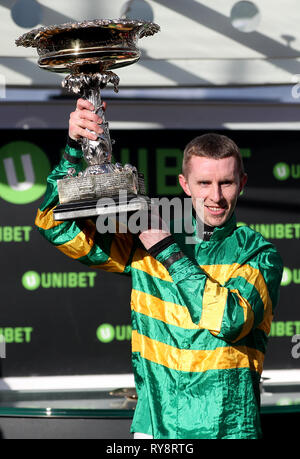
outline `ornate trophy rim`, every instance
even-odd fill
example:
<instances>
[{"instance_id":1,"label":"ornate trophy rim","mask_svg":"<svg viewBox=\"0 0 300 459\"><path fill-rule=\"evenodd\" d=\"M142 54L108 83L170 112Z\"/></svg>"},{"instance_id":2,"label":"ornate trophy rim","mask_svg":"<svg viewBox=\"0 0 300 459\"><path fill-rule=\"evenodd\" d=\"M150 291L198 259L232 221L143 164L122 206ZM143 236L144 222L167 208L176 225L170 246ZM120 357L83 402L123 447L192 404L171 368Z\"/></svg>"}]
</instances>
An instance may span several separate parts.
<instances>
[{"instance_id":1,"label":"ornate trophy rim","mask_svg":"<svg viewBox=\"0 0 300 459\"><path fill-rule=\"evenodd\" d=\"M32 30L24 34L15 40L16 46L31 47L38 47L41 39L46 41L59 33L72 31L77 29L102 27L107 28L119 28L125 31L124 27L129 27L129 31L140 28L139 37L140 38L153 35L160 30L160 26L152 22L138 20L116 19L96 19L92 20L87 20L79 22L70 22L58 25L43 26Z\"/></svg>"}]
</instances>

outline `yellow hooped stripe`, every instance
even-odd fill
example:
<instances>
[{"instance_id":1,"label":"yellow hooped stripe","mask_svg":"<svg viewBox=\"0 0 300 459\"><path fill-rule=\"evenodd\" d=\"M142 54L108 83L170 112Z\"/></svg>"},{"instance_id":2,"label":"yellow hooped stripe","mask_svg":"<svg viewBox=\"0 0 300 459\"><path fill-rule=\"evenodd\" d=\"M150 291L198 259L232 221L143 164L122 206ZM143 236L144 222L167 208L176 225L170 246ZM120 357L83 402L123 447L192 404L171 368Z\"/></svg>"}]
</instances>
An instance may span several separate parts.
<instances>
[{"instance_id":1,"label":"yellow hooped stripe","mask_svg":"<svg viewBox=\"0 0 300 459\"><path fill-rule=\"evenodd\" d=\"M74 259L78 259L87 255L88 255L94 244L94 238L96 230L95 225L89 224L87 222L87 227L82 231L77 234L73 239L63 244L56 246L61 252Z\"/></svg>"},{"instance_id":2,"label":"yellow hooped stripe","mask_svg":"<svg viewBox=\"0 0 300 459\"><path fill-rule=\"evenodd\" d=\"M102 269L109 272L116 272L120 273L124 272L124 270L128 262L130 255L132 247L132 237L126 234L122 235L116 234L111 244L110 255L107 261L99 265L94 265L90 267Z\"/></svg>"},{"instance_id":3,"label":"yellow hooped stripe","mask_svg":"<svg viewBox=\"0 0 300 459\"><path fill-rule=\"evenodd\" d=\"M256 289L259 294L261 299L264 306L264 316L262 321L257 328L261 329L267 334L269 334L272 320L273 316L273 310L272 301L269 294L268 288L264 279L264 278L259 270L250 266L251 265L244 265L242 271L242 277L246 278L247 282L251 283ZM239 273L240 269L231 277L236 277L240 275Z\"/></svg>"},{"instance_id":4,"label":"yellow hooped stripe","mask_svg":"<svg viewBox=\"0 0 300 459\"><path fill-rule=\"evenodd\" d=\"M231 264L233 265L202 265L201 267L209 277L222 285L226 283L229 279L235 278L240 276L246 279L248 283L252 284L256 289L261 298L264 308L264 318L257 328L262 329L267 334L269 333L273 316L272 309L272 303L265 280L259 270L248 265ZM244 314L247 314L247 321L238 339L240 339L248 333L253 325L254 317L253 313L248 312L251 306L247 300L241 296L237 290L233 290L232 291L238 293L240 306L244 308ZM209 290L205 289L203 300L203 318L207 314L210 320L213 320L214 314L214 310L211 310L210 304L213 299L213 296L210 291L211 287L209 287ZM218 328L217 318L219 315L215 313L216 324L216 332ZM219 314L224 305L224 301L219 306ZM206 309L208 306L208 311L206 314ZM199 323L204 326L204 322ZM223 298L225 298L225 294L224 292ZM209 297L205 297L207 293Z\"/></svg>"},{"instance_id":5,"label":"yellow hooped stripe","mask_svg":"<svg viewBox=\"0 0 300 459\"><path fill-rule=\"evenodd\" d=\"M150 256L148 252L145 250L138 248L135 252L132 262L132 268L140 270L148 274L152 277L155 277L165 281L173 282L172 279L167 270L163 265L154 258Z\"/></svg>"},{"instance_id":6,"label":"yellow hooped stripe","mask_svg":"<svg viewBox=\"0 0 300 459\"><path fill-rule=\"evenodd\" d=\"M132 331L132 352L139 352L142 357L148 360L174 370L189 372L203 372L209 370L229 369L238 368L249 368L259 373L262 372L264 358L264 354L258 350L243 346L239 346L221 347L214 350L193 350L179 349L152 339L140 334L135 330Z\"/></svg>"},{"instance_id":7,"label":"yellow hooped stripe","mask_svg":"<svg viewBox=\"0 0 300 459\"><path fill-rule=\"evenodd\" d=\"M73 259L77 259L86 256L90 251L94 245L94 238L96 231L96 225L90 220L86 220L86 228L75 236L73 239L63 244L56 246L60 251ZM112 241L110 256L103 264L91 266L91 268L100 268L107 271L118 272L123 272L130 255L132 244L132 237L130 242L126 234L122 234L120 238L118 234ZM64 222L62 221L55 221L53 217L53 211L56 206L51 209L47 209L44 211L38 210L35 222L37 226L45 230L53 228Z\"/></svg>"},{"instance_id":8,"label":"yellow hooped stripe","mask_svg":"<svg viewBox=\"0 0 300 459\"><path fill-rule=\"evenodd\" d=\"M202 307L202 312L199 327L208 329L212 332L219 333L221 329L222 321L227 301L228 295L228 289L222 287L216 282L208 278L206 282L203 296Z\"/></svg>"},{"instance_id":9,"label":"yellow hooped stripe","mask_svg":"<svg viewBox=\"0 0 300 459\"><path fill-rule=\"evenodd\" d=\"M132 308L136 311L169 324L189 329L205 328L209 330L212 334L217 335L221 330L222 321L228 297L228 289L220 286L218 282L212 281L209 277L206 282L203 299L201 319L199 325L194 324L186 307L178 304L164 301L152 295L135 290L132 291ZM241 332L235 341L240 340L249 333L253 326L254 320L254 314L251 306L247 299L243 298L240 294L238 290L231 290L238 296L239 305L243 308L244 316L244 324ZM267 315L271 304L268 298L265 311L265 315ZM261 275L260 283L264 281ZM260 275L257 269L256 274ZM262 290L260 285L260 291Z\"/></svg>"},{"instance_id":10,"label":"yellow hooped stripe","mask_svg":"<svg viewBox=\"0 0 300 459\"><path fill-rule=\"evenodd\" d=\"M233 275L235 271L239 269L242 266L236 263L232 263L234 264L224 264L204 265L200 265L200 267L211 279L216 281L222 285L224 285Z\"/></svg>"},{"instance_id":11,"label":"yellow hooped stripe","mask_svg":"<svg viewBox=\"0 0 300 459\"><path fill-rule=\"evenodd\" d=\"M244 324L243 326L240 335L233 341L238 341L248 334L251 330L253 326L254 322L254 313L250 304L246 299L241 296L238 290L232 290L232 292L236 294L238 296L239 300L239 305L243 308L244 316Z\"/></svg>"},{"instance_id":12,"label":"yellow hooped stripe","mask_svg":"<svg viewBox=\"0 0 300 459\"><path fill-rule=\"evenodd\" d=\"M187 329L198 329L199 327L192 322L188 309L184 306L169 302L164 301L152 295L133 289L131 296L131 306L134 311L141 313L150 317L164 322L168 324Z\"/></svg>"},{"instance_id":13,"label":"yellow hooped stripe","mask_svg":"<svg viewBox=\"0 0 300 459\"><path fill-rule=\"evenodd\" d=\"M265 308L266 309L270 308L272 305L264 278L259 270L249 265L240 265L235 263L231 265L201 265L201 267L210 277L218 282L222 285L226 283L230 279L238 277L242 277L246 279L248 283L252 284L257 290L260 295Z\"/></svg>"},{"instance_id":14,"label":"yellow hooped stripe","mask_svg":"<svg viewBox=\"0 0 300 459\"><path fill-rule=\"evenodd\" d=\"M201 321L197 327L191 321L187 308L183 306L163 301L150 295L140 292L133 292L132 303L137 311L170 324L183 327L185 323L187 328L205 328L210 330L213 334L217 335L220 331L228 296L228 289L221 286L220 284L225 283L228 279L240 276L245 278L256 287L264 305L264 319L259 327L268 333L268 329L272 319L272 303L264 279L259 270L247 265L241 266L237 264L231 265L206 265L201 267L208 276L205 287L203 298ZM154 259L148 255L145 251L141 250L135 255L132 266L164 280L171 280L164 267ZM238 290L232 290L238 297L240 306L244 309L244 318L245 322L242 330L236 341L247 335L250 331L254 322L254 313L248 300L242 297Z\"/></svg>"},{"instance_id":15,"label":"yellow hooped stripe","mask_svg":"<svg viewBox=\"0 0 300 459\"><path fill-rule=\"evenodd\" d=\"M42 229L47 230L60 225L64 221L55 221L53 217L53 210L54 210L56 206L51 209L47 209L43 211L39 209L38 209L35 221L36 226L37 226Z\"/></svg>"},{"instance_id":16,"label":"yellow hooped stripe","mask_svg":"<svg viewBox=\"0 0 300 459\"><path fill-rule=\"evenodd\" d=\"M263 277L259 270L249 265L240 265L236 263L231 264L217 265L200 265L200 267L209 277L211 281L215 281L222 286L231 278L234 278L239 276L243 277L256 288L263 302L265 311L265 317L269 317L272 310L272 303L270 299L267 287ZM151 276L159 278L163 280L172 282L172 279L165 267L149 255L145 250L137 249L132 262L132 267L145 272ZM211 286L209 286L207 292L211 291Z\"/></svg>"}]
</instances>

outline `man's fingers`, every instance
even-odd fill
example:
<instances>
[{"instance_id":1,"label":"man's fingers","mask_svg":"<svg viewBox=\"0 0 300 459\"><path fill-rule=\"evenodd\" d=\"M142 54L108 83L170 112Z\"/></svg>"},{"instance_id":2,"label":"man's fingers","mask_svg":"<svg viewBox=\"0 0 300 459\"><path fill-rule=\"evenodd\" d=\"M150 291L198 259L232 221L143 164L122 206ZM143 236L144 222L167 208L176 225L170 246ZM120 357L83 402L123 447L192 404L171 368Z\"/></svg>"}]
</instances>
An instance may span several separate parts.
<instances>
[{"instance_id":1,"label":"man's fingers","mask_svg":"<svg viewBox=\"0 0 300 459\"><path fill-rule=\"evenodd\" d=\"M99 124L93 122L76 116L70 117L69 128L69 134L71 138L85 137L91 140L96 140L103 131Z\"/></svg>"},{"instance_id":2,"label":"man's fingers","mask_svg":"<svg viewBox=\"0 0 300 459\"><path fill-rule=\"evenodd\" d=\"M72 112L71 115L71 119L72 117L76 123L77 118L78 119L80 124L81 120L81 119L88 120L90 121L98 124L101 125L103 121L101 117L97 114L94 113L94 112L87 109L83 109L77 110L76 108L75 112Z\"/></svg>"},{"instance_id":3,"label":"man's fingers","mask_svg":"<svg viewBox=\"0 0 300 459\"><path fill-rule=\"evenodd\" d=\"M69 134L71 138L77 137L75 138L82 137L86 137L92 140L96 140L98 137L102 132L97 126L96 128L92 125L88 127L87 127L86 123L81 124L83 125L77 125L79 124L74 125L70 124Z\"/></svg>"},{"instance_id":4,"label":"man's fingers","mask_svg":"<svg viewBox=\"0 0 300 459\"><path fill-rule=\"evenodd\" d=\"M100 125L92 121L87 120L87 119L80 118L74 122L74 124L82 128L86 128L99 134L103 132L103 130Z\"/></svg>"},{"instance_id":5,"label":"man's fingers","mask_svg":"<svg viewBox=\"0 0 300 459\"><path fill-rule=\"evenodd\" d=\"M87 110L74 111L76 112L71 113L70 118L69 124L70 130L72 136L79 136L78 128L85 128L95 132L100 135L103 131L101 124L102 124L102 120L95 114Z\"/></svg>"},{"instance_id":6,"label":"man's fingers","mask_svg":"<svg viewBox=\"0 0 300 459\"><path fill-rule=\"evenodd\" d=\"M98 135L93 133L93 132L88 131L88 130L83 128L77 127L76 130L76 138L83 137L87 138L91 140L96 140L98 137Z\"/></svg>"},{"instance_id":7,"label":"man's fingers","mask_svg":"<svg viewBox=\"0 0 300 459\"><path fill-rule=\"evenodd\" d=\"M85 109L92 111L95 109L95 108L92 103L85 99L80 98L77 100L76 109L82 110Z\"/></svg>"},{"instance_id":8,"label":"man's fingers","mask_svg":"<svg viewBox=\"0 0 300 459\"><path fill-rule=\"evenodd\" d=\"M79 118L86 119L87 119L96 123L100 124L102 123L102 119L96 114L91 111L84 109L83 110L79 110L74 112L75 115L74 116Z\"/></svg>"},{"instance_id":9,"label":"man's fingers","mask_svg":"<svg viewBox=\"0 0 300 459\"><path fill-rule=\"evenodd\" d=\"M93 111L94 107L92 103L85 99L81 98L77 100L76 109L75 111L71 113L69 123L69 134L71 138L76 139L81 137L85 137L91 140L96 140L101 133L104 133L101 125L103 121L102 118ZM105 102L103 105L103 111L107 107Z\"/></svg>"},{"instance_id":10,"label":"man's fingers","mask_svg":"<svg viewBox=\"0 0 300 459\"><path fill-rule=\"evenodd\" d=\"M91 113L95 111L95 108L93 104L87 100L81 98L77 100L76 111L84 111L86 110L90 112ZM105 111L107 107L107 103L103 101L102 103L102 107L103 111Z\"/></svg>"}]
</instances>

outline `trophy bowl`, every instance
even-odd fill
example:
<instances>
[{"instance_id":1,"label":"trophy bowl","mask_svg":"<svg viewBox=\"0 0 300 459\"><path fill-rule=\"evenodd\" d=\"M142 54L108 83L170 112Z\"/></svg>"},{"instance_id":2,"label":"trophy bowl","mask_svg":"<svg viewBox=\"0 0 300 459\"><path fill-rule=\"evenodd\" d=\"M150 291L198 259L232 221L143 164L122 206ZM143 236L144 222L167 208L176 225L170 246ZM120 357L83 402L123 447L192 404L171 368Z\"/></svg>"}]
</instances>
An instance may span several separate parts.
<instances>
[{"instance_id":1,"label":"trophy bowl","mask_svg":"<svg viewBox=\"0 0 300 459\"><path fill-rule=\"evenodd\" d=\"M132 64L140 58L140 51L137 47L137 40L145 36L152 35L159 30L159 26L150 22L119 19L115 20L93 20L38 28L24 34L16 40L17 46L36 47L39 57L38 64L41 68L60 73L70 73L70 69L84 66L88 73L101 69L108 70Z\"/></svg>"},{"instance_id":2,"label":"trophy bowl","mask_svg":"<svg viewBox=\"0 0 300 459\"><path fill-rule=\"evenodd\" d=\"M58 181L59 204L54 211L54 219L59 220L82 218L103 214L110 215L109 206L99 204L100 198L112 198L114 202L111 213L123 212L144 209L152 202L145 194L143 177L134 166L111 163L112 149L108 123L105 118L101 98L101 90L109 83L113 84L115 92L118 92L119 77L111 70L133 64L139 60L141 53L137 46L138 39L143 37L152 35L160 30L159 26L151 22L122 19L113 20L105 19L95 19L86 21L47 26L34 29L24 34L16 40L16 46L33 47L37 49L39 67L53 72L69 74L62 81L62 86L88 100L94 105L95 111L103 120L102 126L103 132L97 140L81 139L81 147L88 167L81 173L74 177L74 168L70 167L66 176ZM126 198L124 193L129 194ZM120 191L122 196L120 200Z\"/></svg>"}]
</instances>

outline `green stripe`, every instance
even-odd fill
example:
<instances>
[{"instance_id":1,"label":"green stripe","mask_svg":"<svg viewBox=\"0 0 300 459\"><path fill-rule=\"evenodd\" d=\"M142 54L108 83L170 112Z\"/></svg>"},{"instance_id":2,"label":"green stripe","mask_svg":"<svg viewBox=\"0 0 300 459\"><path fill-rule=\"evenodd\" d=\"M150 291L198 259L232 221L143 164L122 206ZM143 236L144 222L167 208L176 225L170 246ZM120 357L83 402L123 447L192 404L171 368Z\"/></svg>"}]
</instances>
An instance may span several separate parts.
<instances>
[{"instance_id":1,"label":"green stripe","mask_svg":"<svg viewBox=\"0 0 300 459\"><path fill-rule=\"evenodd\" d=\"M253 329L247 336L238 341L234 343L234 346L237 346L244 345L258 350L265 354L268 341L268 338L263 330L257 329Z\"/></svg>"},{"instance_id":2,"label":"green stripe","mask_svg":"<svg viewBox=\"0 0 300 459\"><path fill-rule=\"evenodd\" d=\"M178 327L140 313L133 311L132 315L134 316L133 323L135 324L134 329L151 339L167 344L179 349L204 350L214 350L220 347L229 347L229 344L216 338L206 329L189 329ZM187 343L189 343L189 347L187 347Z\"/></svg>"},{"instance_id":3,"label":"green stripe","mask_svg":"<svg viewBox=\"0 0 300 459\"><path fill-rule=\"evenodd\" d=\"M174 243L159 253L156 257L157 260L162 263L164 261L170 257L173 253L176 253L180 251L180 248L177 243Z\"/></svg>"},{"instance_id":4,"label":"green stripe","mask_svg":"<svg viewBox=\"0 0 300 459\"><path fill-rule=\"evenodd\" d=\"M244 311L242 307L238 307L239 301L238 297L235 293L231 293L228 297L222 320L221 329L220 333L217 335L221 337L219 338L226 337L225 340L230 340L231 342L236 340L240 334L243 328L245 322L244 315Z\"/></svg>"},{"instance_id":5,"label":"green stripe","mask_svg":"<svg viewBox=\"0 0 300 459\"><path fill-rule=\"evenodd\" d=\"M59 225L54 227L47 230L41 230L44 236L48 241L57 246L62 245L71 241L82 231L78 228L75 222L66 221Z\"/></svg>"},{"instance_id":6,"label":"green stripe","mask_svg":"<svg viewBox=\"0 0 300 459\"><path fill-rule=\"evenodd\" d=\"M166 323L157 319L152 318L141 313L135 313L135 318L134 322L136 325L138 332L149 338L172 346L179 349L184 349L184 344L188 338L189 334L189 330L183 329Z\"/></svg>"},{"instance_id":7,"label":"green stripe","mask_svg":"<svg viewBox=\"0 0 300 459\"><path fill-rule=\"evenodd\" d=\"M144 271L132 267L132 284L133 288L143 292L154 296L164 301L168 302L172 302L178 304L178 297L177 288L169 281L165 281L156 277L152 276Z\"/></svg>"},{"instance_id":8,"label":"green stripe","mask_svg":"<svg viewBox=\"0 0 300 459\"><path fill-rule=\"evenodd\" d=\"M264 279L268 289L269 295L271 299L273 308L277 305L278 301L279 291L278 287L280 283L282 276L283 267L283 263L280 257L275 248L272 250L269 249L267 260L265 260L257 266L257 263L250 261L248 264L253 267L259 269ZM268 265L265 265L267 261Z\"/></svg>"},{"instance_id":9,"label":"green stripe","mask_svg":"<svg viewBox=\"0 0 300 459\"><path fill-rule=\"evenodd\" d=\"M208 370L204 373L196 372L181 372L167 368L156 363L143 359L143 363L137 362L138 371L145 372L149 377L149 386L152 390L148 392L150 411L161 414L155 418L154 431L154 437L158 439L169 438L191 439L196 438L202 439L233 438L260 438L261 432L259 414L257 408L259 404L259 375L247 368L238 368L222 370ZM162 382L164 390L160 391ZM226 418L227 422L219 421ZM168 410L162 409L167 406ZM180 393L178 397L173 396Z\"/></svg>"},{"instance_id":10,"label":"green stripe","mask_svg":"<svg viewBox=\"0 0 300 459\"><path fill-rule=\"evenodd\" d=\"M254 285L250 283L243 277L238 276L238 277L232 279L225 284L225 287L231 289L229 290L237 289L240 293L242 297L249 301L250 304L255 315L254 320L254 327L260 324L264 317L264 305L259 292ZM238 303L238 298L236 300Z\"/></svg>"},{"instance_id":11,"label":"green stripe","mask_svg":"<svg viewBox=\"0 0 300 459\"><path fill-rule=\"evenodd\" d=\"M187 349L187 342L189 345L188 349L193 350L214 350L221 347L225 348L233 345L213 335L207 329L186 329L169 324L143 314L132 311L132 315L133 329L136 329L140 333L151 339L173 346L179 349ZM239 345L243 345L260 351L264 354L268 340L265 334L262 330L257 329L251 331L248 335L234 344L234 346Z\"/></svg>"},{"instance_id":12,"label":"green stripe","mask_svg":"<svg viewBox=\"0 0 300 459\"><path fill-rule=\"evenodd\" d=\"M89 266L105 264L111 256L111 246L113 242L115 236L110 234L102 234L100 235L96 232L94 240L94 244L91 249L89 253L85 256L78 259L81 263ZM130 274L131 268L129 261L121 274ZM101 266L98 267L101 269ZM130 256L132 257L132 253Z\"/></svg>"},{"instance_id":13,"label":"green stripe","mask_svg":"<svg viewBox=\"0 0 300 459\"><path fill-rule=\"evenodd\" d=\"M78 158L82 158L83 156L83 152L81 148L79 149L78 149L71 147L67 144L65 148L66 153L70 155L71 156Z\"/></svg>"},{"instance_id":14,"label":"green stripe","mask_svg":"<svg viewBox=\"0 0 300 459\"><path fill-rule=\"evenodd\" d=\"M200 322L203 291L205 285L205 281L200 283L198 279L196 284L192 278L191 280L192 287L195 291L195 284L198 289L198 299L196 303L190 295L180 295L180 282L177 286L169 281L165 281L150 275L143 271L133 268L131 271L132 275L132 284L133 288L161 299L162 301L174 303L180 306L187 307L191 316L193 322L196 324ZM185 294L188 289L185 288L187 284L188 280L184 280L184 284Z\"/></svg>"},{"instance_id":15,"label":"green stripe","mask_svg":"<svg viewBox=\"0 0 300 459\"><path fill-rule=\"evenodd\" d=\"M195 262L191 260L186 256L174 262L169 268L169 272L173 280L177 285L180 281L185 280L183 281L190 280L195 275L198 283L202 281L202 287L204 287L205 282L207 278L206 274L204 272ZM200 278L201 275L201 280Z\"/></svg>"},{"instance_id":16,"label":"green stripe","mask_svg":"<svg viewBox=\"0 0 300 459\"><path fill-rule=\"evenodd\" d=\"M274 245L267 241L258 233L252 230L251 228L245 226L238 228L229 236L222 240L218 240L202 241L198 244L186 244L185 239L187 235L184 233L176 233L173 235L175 240L187 256L194 260L204 260L207 262L199 264L220 264L220 259L222 260L222 264L232 264L233 260L233 254L235 253L240 264L243 264L243 249L241 246L241 241L246 241L249 248L245 253L245 261L248 262L249 258L256 256L263 250L267 250L269 251L273 248L275 253Z\"/></svg>"},{"instance_id":17,"label":"green stripe","mask_svg":"<svg viewBox=\"0 0 300 459\"><path fill-rule=\"evenodd\" d=\"M84 264L89 266L94 265L99 265L105 263L109 259L109 255L108 255L104 252L102 250L99 246L95 244L91 249L89 253L85 256L77 259L79 261Z\"/></svg>"}]
</instances>

